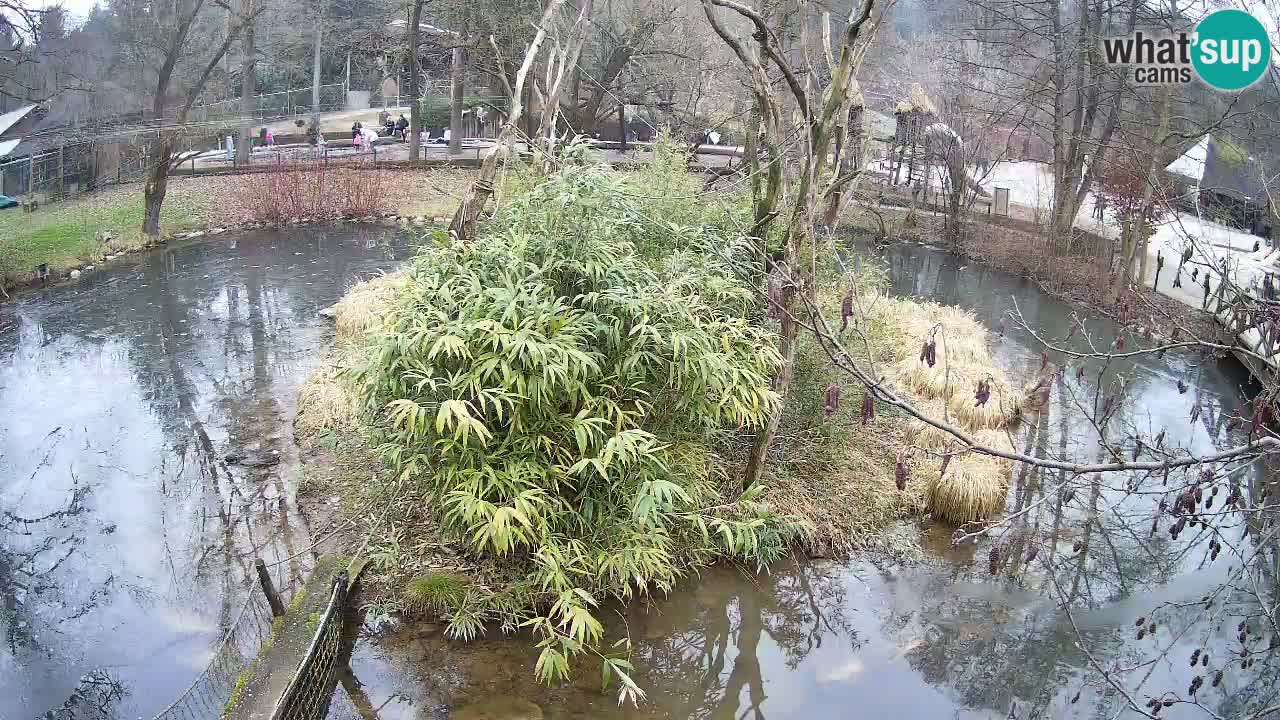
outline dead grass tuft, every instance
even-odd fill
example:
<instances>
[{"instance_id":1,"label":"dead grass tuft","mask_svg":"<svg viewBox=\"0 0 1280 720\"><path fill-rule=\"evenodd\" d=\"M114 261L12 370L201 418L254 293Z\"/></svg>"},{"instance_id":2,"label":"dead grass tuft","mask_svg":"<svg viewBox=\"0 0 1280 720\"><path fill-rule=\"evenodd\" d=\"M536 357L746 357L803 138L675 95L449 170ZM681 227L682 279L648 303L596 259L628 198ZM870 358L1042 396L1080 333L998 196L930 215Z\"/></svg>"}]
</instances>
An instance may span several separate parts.
<instances>
[{"instance_id":1,"label":"dead grass tuft","mask_svg":"<svg viewBox=\"0 0 1280 720\"><path fill-rule=\"evenodd\" d=\"M362 338L385 319L398 291L406 286L406 276L399 272L380 276L358 283L349 290L334 307L337 343L352 343Z\"/></svg>"},{"instance_id":2,"label":"dead grass tuft","mask_svg":"<svg viewBox=\"0 0 1280 720\"><path fill-rule=\"evenodd\" d=\"M302 435L309 435L327 430L356 431L361 410L360 399L340 375L340 364L335 361L332 352L307 379L299 391L297 410L294 426L296 432Z\"/></svg>"},{"instance_id":3,"label":"dead grass tuft","mask_svg":"<svg viewBox=\"0 0 1280 720\"><path fill-rule=\"evenodd\" d=\"M997 513L1003 505L1011 469L1009 462L971 453L953 457L945 477L939 479L940 453L962 450L955 437L926 423L883 410L864 428L858 418L862 388L844 386L842 408L830 418L823 417L822 400L826 385L849 380L834 369L809 337L802 335L798 348L796 374L781 426L782 445L766 485L765 499L775 511L802 519L812 527L811 536L804 541L808 552L823 555L876 546L879 535L896 521L931 510L939 517L972 519ZM846 348L870 353L882 372L887 372L907 398L930 417L945 419L998 448L1011 447L1005 431L1017 406L1017 396L1002 370L994 366L988 347L990 335L972 314L956 307L880 297L866 304L870 311L857 326L868 342L846 337ZM920 347L933 328L939 324L937 362L932 369L919 360ZM979 378L991 380L991 398L983 407L975 407L974 395ZM900 451L908 470L905 490L897 489L895 471ZM824 291L820 304L838 310L839 294Z\"/></svg>"},{"instance_id":4,"label":"dead grass tuft","mask_svg":"<svg viewBox=\"0 0 1280 720\"><path fill-rule=\"evenodd\" d=\"M367 349L364 340L387 316L398 290L405 285L404 273L393 273L357 283L334 306L336 333L335 345L304 383L299 392L297 413L295 417L295 431L303 437L327 430L354 432L359 428L363 404L356 391L342 375L344 369L355 365Z\"/></svg>"},{"instance_id":5,"label":"dead grass tuft","mask_svg":"<svg viewBox=\"0 0 1280 720\"><path fill-rule=\"evenodd\" d=\"M995 366L988 349L989 334L971 313L958 308L923 302L899 300L884 304L881 321L899 329L901 340L895 353L894 372L900 386L917 401L915 405L931 417L949 421L991 447L1013 450L1005 431L1017 415L1019 396L1002 370ZM985 518L1002 510L1012 467L1008 461L974 453L953 456L945 475L938 477L941 459L929 458L924 495L928 509L936 516L959 523ZM908 443L928 453L954 452L962 448L953 435L916 419L907 424ZM933 368L919 359L919 349L938 325L936 362ZM990 381L991 399L979 407L974 397L980 380Z\"/></svg>"},{"instance_id":6,"label":"dead grass tuft","mask_svg":"<svg viewBox=\"0 0 1280 720\"><path fill-rule=\"evenodd\" d=\"M1007 495L1008 479L1012 471L1011 460L970 452L953 458L947 467L945 473L939 474L941 463L937 463L930 471L925 491L929 510L936 517L958 524L984 519L1000 512L1004 507ZM1005 433L990 430L978 433L976 439L984 445L1006 451L1013 451L1013 446Z\"/></svg>"}]
</instances>

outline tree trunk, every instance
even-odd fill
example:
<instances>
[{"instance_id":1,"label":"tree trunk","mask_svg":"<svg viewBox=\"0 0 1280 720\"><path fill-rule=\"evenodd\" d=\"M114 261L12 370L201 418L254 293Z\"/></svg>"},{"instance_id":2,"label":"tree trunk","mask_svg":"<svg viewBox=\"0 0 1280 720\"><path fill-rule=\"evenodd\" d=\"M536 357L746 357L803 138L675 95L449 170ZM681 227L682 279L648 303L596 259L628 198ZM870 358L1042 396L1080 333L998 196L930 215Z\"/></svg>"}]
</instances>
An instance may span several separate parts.
<instances>
[{"instance_id":1,"label":"tree trunk","mask_svg":"<svg viewBox=\"0 0 1280 720\"><path fill-rule=\"evenodd\" d=\"M1120 260L1111 284L1108 294L1108 304L1115 304L1123 294L1128 284L1135 252L1140 223L1132 220L1125 220L1122 227Z\"/></svg>"},{"instance_id":2,"label":"tree trunk","mask_svg":"<svg viewBox=\"0 0 1280 720\"><path fill-rule=\"evenodd\" d=\"M241 4L244 19L246 23L241 40L242 55L241 62L241 114L243 118L239 133L238 144L234 157L234 164L238 166L249 165L252 160L251 146L256 110L256 55L254 21L254 0L244 0Z\"/></svg>"},{"instance_id":3,"label":"tree trunk","mask_svg":"<svg viewBox=\"0 0 1280 720\"><path fill-rule=\"evenodd\" d=\"M321 82L321 50L323 30L323 6L321 3L317 9L316 24L314 30L314 39L312 73L312 120L319 133L320 126L321 100L320 96Z\"/></svg>"},{"instance_id":4,"label":"tree trunk","mask_svg":"<svg viewBox=\"0 0 1280 720\"><path fill-rule=\"evenodd\" d=\"M743 488L747 490L759 482L768 463L768 454L780 425L782 410L771 414L764 427L759 430L755 436L743 479ZM790 315L784 313L781 323L779 342L779 352L781 356L782 366L773 383L773 389L785 401L794 377L795 361L795 349L799 325ZM794 295L794 290L787 290L784 295L789 297ZM790 312L790 302L784 302Z\"/></svg>"},{"instance_id":5,"label":"tree trunk","mask_svg":"<svg viewBox=\"0 0 1280 720\"><path fill-rule=\"evenodd\" d=\"M582 72L580 66L575 66L571 69L570 84L566 104L571 114L567 119L574 133L590 137L595 131L595 118L587 121L580 105L581 97L581 78Z\"/></svg>"},{"instance_id":6,"label":"tree trunk","mask_svg":"<svg viewBox=\"0 0 1280 720\"><path fill-rule=\"evenodd\" d=\"M493 192L499 160L504 158L514 150L514 143L522 117L525 113L523 102L526 78L546 38L546 29L555 14L567 0L548 0L536 32L526 51L512 88L511 106L505 123L493 147L487 153L481 165L479 175L468 189L452 219L448 233L453 243L466 244L474 238L480 215Z\"/></svg>"},{"instance_id":7,"label":"tree trunk","mask_svg":"<svg viewBox=\"0 0 1280 720\"><path fill-rule=\"evenodd\" d=\"M1148 240L1148 219L1152 214L1155 202L1154 191L1156 182L1152 180L1144 183L1140 204L1135 215L1125 222L1125 239L1120 267L1114 280L1110 295L1111 303L1117 302L1130 282L1141 284L1145 281L1146 247ZM1148 178L1155 178L1163 164L1163 146L1168 137L1171 93L1166 86L1157 111L1158 123L1153 135L1149 161L1145 171ZM1140 252L1139 274L1134 278L1134 261Z\"/></svg>"},{"instance_id":8,"label":"tree trunk","mask_svg":"<svg viewBox=\"0 0 1280 720\"><path fill-rule=\"evenodd\" d=\"M410 115L409 138L409 159L414 162L420 158L420 136L422 123L420 89L419 28L424 0L414 0L412 8L410 21L406 30L409 50L409 88Z\"/></svg>"},{"instance_id":9,"label":"tree trunk","mask_svg":"<svg viewBox=\"0 0 1280 720\"><path fill-rule=\"evenodd\" d=\"M465 85L465 50L461 47L453 47L450 72L450 88L451 92L450 113L450 119L451 131L449 145L449 154L457 154L461 152L463 108Z\"/></svg>"},{"instance_id":10,"label":"tree trunk","mask_svg":"<svg viewBox=\"0 0 1280 720\"><path fill-rule=\"evenodd\" d=\"M154 239L161 235L160 214L167 190L167 184L169 169L169 160L172 154L172 148L170 140L166 138L160 138L152 141L148 154L151 161L144 187L144 217L142 229L144 234Z\"/></svg>"},{"instance_id":11,"label":"tree trunk","mask_svg":"<svg viewBox=\"0 0 1280 720\"><path fill-rule=\"evenodd\" d=\"M954 253L959 253L961 249L962 232L961 201L964 188L953 184L948 194L948 204L945 219L945 235L948 243Z\"/></svg>"}]
</instances>

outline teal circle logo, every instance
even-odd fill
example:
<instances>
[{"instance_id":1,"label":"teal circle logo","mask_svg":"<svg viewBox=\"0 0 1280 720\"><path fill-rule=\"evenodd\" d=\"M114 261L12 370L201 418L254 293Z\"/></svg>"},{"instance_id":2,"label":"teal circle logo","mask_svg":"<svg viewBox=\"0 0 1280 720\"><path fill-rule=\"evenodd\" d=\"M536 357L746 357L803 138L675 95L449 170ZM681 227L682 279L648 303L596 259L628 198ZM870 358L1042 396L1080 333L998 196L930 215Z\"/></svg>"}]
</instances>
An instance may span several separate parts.
<instances>
[{"instance_id":1,"label":"teal circle logo","mask_svg":"<svg viewBox=\"0 0 1280 720\"><path fill-rule=\"evenodd\" d=\"M1265 28L1257 18L1241 10L1230 9L1217 11L1207 16L1197 25L1192 60L1195 69L1202 80L1215 89L1233 91L1247 88L1261 78L1271 62L1271 44Z\"/></svg>"}]
</instances>

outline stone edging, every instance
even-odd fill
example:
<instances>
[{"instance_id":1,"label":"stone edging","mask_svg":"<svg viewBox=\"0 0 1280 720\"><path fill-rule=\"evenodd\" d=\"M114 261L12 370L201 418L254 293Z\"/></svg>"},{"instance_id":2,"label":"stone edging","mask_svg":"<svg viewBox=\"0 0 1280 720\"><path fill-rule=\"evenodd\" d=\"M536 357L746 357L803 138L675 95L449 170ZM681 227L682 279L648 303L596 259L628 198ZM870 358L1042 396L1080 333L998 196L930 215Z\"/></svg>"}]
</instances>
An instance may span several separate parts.
<instances>
[{"instance_id":1,"label":"stone edging","mask_svg":"<svg viewBox=\"0 0 1280 720\"><path fill-rule=\"evenodd\" d=\"M380 214L356 217L352 216L336 218L300 218L278 225L259 222L220 225L210 224L202 229L167 234L156 240L135 248L122 250L106 254L101 261L67 269L56 277L51 273L47 282L42 286L36 278L24 284L12 285L6 289L11 296L23 291L40 287L49 287L79 280L87 273L96 270L121 257L151 250L175 240L185 240L216 236L228 232L240 232L262 229L278 229L321 225L364 224L376 224L386 227L398 227L404 229L424 228L447 226L449 217L417 215L403 215L393 212L385 212ZM95 239L101 244L108 244L115 238L112 233L100 230L95 233Z\"/></svg>"}]
</instances>

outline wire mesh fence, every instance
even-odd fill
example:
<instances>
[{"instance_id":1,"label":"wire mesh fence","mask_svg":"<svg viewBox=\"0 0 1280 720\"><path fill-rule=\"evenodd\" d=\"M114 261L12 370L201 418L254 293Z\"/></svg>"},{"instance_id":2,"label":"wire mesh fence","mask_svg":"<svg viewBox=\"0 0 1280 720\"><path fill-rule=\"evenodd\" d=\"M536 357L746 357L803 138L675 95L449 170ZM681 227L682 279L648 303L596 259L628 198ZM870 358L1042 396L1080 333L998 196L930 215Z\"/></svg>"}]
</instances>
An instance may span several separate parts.
<instances>
[{"instance_id":1,"label":"wire mesh fence","mask_svg":"<svg viewBox=\"0 0 1280 720\"><path fill-rule=\"evenodd\" d=\"M335 576L329 602L318 623L317 628L307 651L271 715L271 720L321 720L327 715L342 663L342 638L348 593L348 576L344 570Z\"/></svg>"},{"instance_id":2,"label":"wire mesh fence","mask_svg":"<svg viewBox=\"0 0 1280 720\"><path fill-rule=\"evenodd\" d=\"M306 87L255 96L254 118L263 119L305 115L314 112L313 87ZM187 116L190 122L203 122L244 118L241 99L235 98L193 107ZM330 112L344 109L346 104L346 86L341 83L320 85L320 112Z\"/></svg>"},{"instance_id":3,"label":"wire mesh fence","mask_svg":"<svg viewBox=\"0 0 1280 720\"><path fill-rule=\"evenodd\" d=\"M214 650L209 663L188 688L168 706L155 716L154 720L210 720L222 717L229 699L233 695L244 670L250 665L271 633L273 616L265 595L255 590L247 592L245 602Z\"/></svg>"},{"instance_id":4,"label":"wire mesh fence","mask_svg":"<svg viewBox=\"0 0 1280 720\"><path fill-rule=\"evenodd\" d=\"M30 196L39 203L58 201L106 185L137 180L144 175L146 167L145 152L141 146L130 143L107 143L77 142L52 147L23 157L0 163L0 193L13 197Z\"/></svg>"}]
</instances>

